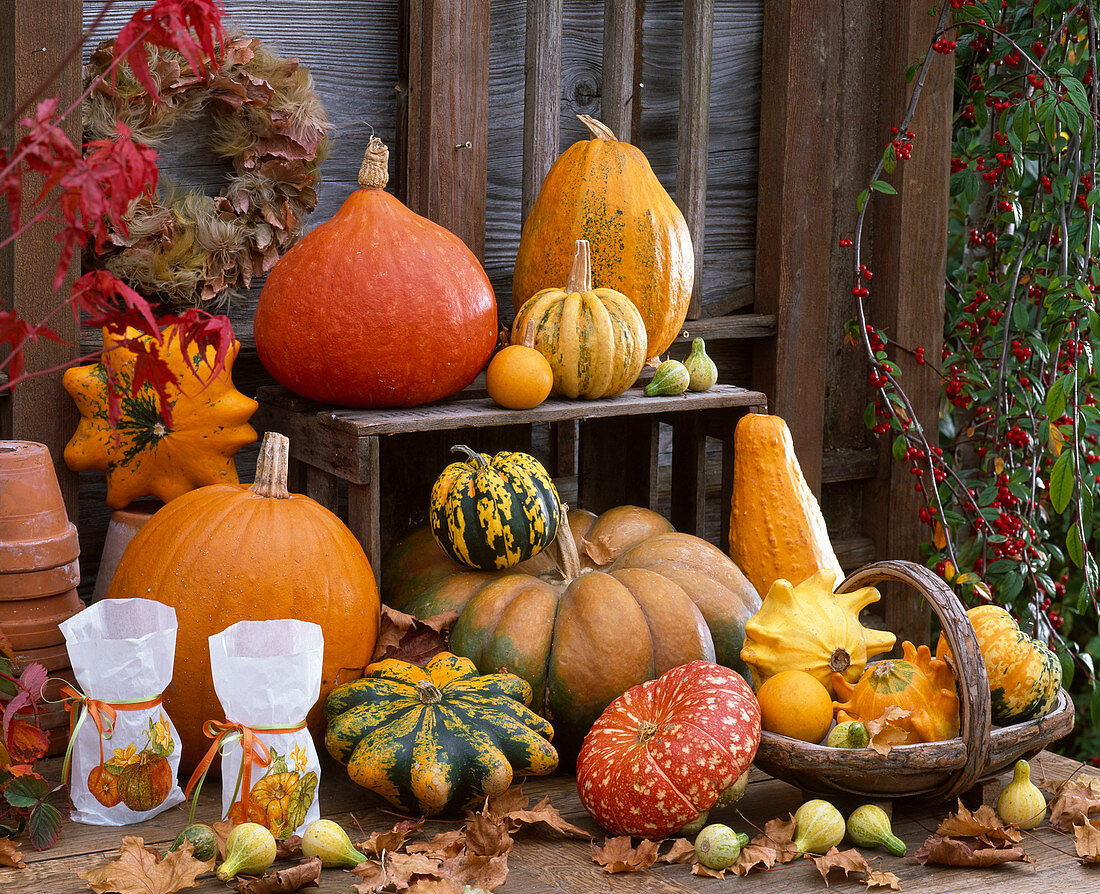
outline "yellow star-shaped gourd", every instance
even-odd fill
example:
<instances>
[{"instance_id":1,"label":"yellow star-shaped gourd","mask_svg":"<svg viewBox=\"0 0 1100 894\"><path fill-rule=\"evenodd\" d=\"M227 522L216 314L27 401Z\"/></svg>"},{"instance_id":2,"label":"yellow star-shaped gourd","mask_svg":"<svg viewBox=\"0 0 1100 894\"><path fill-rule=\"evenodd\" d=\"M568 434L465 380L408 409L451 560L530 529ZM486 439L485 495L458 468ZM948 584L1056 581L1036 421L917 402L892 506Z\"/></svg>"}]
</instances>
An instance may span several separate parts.
<instances>
[{"instance_id":1,"label":"yellow star-shaped gourd","mask_svg":"<svg viewBox=\"0 0 1100 894\"><path fill-rule=\"evenodd\" d=\"M232 365L239 350L239 341L233 344L223 369L212 380L209 375L216 356L213 347L187 361L172 326L164 330L163 345L148 336L139 336L154 347L178 380L178 386L167 386L171 421L165 418L162 399L147 381L135 394L131 394L136 355L104 334L105 355L98 363L71 368L64 373L63 384L77 405L82 417L64 452L65 463L76 472L94 468L107 472L107 504L116 510L143 496L154 496L166 502L188 491L208 484L239 482L233 456L242 447L256 440L257 434L248 423L258 404L235 389L231 377ZM108 378L112 378L121 400L121 417L113 429L109 422ZM128 330L127 338L140 335L135 330Z\"/></svg>"}]
</instances>

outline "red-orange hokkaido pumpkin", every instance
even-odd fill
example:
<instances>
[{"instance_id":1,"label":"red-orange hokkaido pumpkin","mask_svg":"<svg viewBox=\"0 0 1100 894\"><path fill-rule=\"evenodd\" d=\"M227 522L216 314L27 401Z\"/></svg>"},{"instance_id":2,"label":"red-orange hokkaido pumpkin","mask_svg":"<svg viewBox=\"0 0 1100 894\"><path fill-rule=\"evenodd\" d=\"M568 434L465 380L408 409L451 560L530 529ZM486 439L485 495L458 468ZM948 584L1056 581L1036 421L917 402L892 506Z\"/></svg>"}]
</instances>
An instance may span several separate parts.
<instances>
[{"instance_id":1,"label":"red-orange hokkaido pumpkin","mask_svg":"<svg viewBox=\"0 0 1100 894\"><path fill-rule=\"evenodd\" d=\"M496 301L488 279L476 257L459 238L437 224L412 212L386 191L388 151L379 139L372 137L359 177L360 189L352 193L332 219L313 230L279 260L266 281L254 317L256 347L263 365L279 382L300 395L326 403L358 407L414 406L444 398L466 387L487 364L497 337Z\"/></svg>"}]
</instances>

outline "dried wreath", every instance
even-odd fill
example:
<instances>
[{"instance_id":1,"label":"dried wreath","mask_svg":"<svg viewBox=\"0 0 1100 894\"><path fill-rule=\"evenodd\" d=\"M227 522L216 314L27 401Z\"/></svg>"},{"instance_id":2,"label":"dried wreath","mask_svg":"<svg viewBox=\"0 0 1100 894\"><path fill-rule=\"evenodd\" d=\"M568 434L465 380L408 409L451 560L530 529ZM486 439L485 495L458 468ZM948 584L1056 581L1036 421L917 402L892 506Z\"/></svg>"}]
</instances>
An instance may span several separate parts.
<instances>
[{"instance_id":1,"label":"dried wreath","mask_svg":"<svg viewBox=\"0 0 1100 894\"><path fill-rule=\"evenodd\" d=\"M223 308L257 276L265 274L300 234L302 222L318 201L319 168L328 144L328 121L307 68L294 59L285 59L262 47L259 39L240 37L228 41L220 65L202 78L192 73L182 55L172 50L152 49L147 60L162 102L155 104L127 66L118 68L114 80L104 78L83 102L85 142L114 138L119 120L131 129L133 141L157 148L180 123L207 114L211 122L210 149L233 164L226 188L216 197L172 187L138 199L124 218L125 229L112 227L109 249L100 260L107 269L146 295L175 308L194 306ZM97 47L85 69L86 84L111 65L113 40Z\"/></svg>"}]
</instances>

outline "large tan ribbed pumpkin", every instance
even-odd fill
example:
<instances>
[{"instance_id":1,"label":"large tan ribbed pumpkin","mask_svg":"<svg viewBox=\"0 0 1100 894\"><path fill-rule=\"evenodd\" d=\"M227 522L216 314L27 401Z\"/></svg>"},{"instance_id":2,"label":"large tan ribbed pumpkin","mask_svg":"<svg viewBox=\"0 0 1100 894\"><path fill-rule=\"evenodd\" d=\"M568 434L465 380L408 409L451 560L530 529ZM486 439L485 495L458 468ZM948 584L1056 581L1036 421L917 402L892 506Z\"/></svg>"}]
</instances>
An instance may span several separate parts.
<instances>
[{"instance_id":1,"label":"large tan ribbed pumpkin","mask_svg":"<svg viewBox=\"0 0 1100 894\"><path fill-rule=\"evenodd\" d=\"M359 542L336 516L309 497L287 492L288 439L271 431L264 436L254 485L212 485L184 494L161 508L135 536L121 559L108 592L108 598L143 597L174 606L179 624L173 680L164 696L165 706L181 735L183 767L194 767L211 742L201 733L204 721L225 718L212 684L207 638L239 621L293 618L320 624L325 639L321 695L309 720L320 742L321 704L335 684L359 677L372 656L380 620L379 598L371 566ZM276 691L286 682L274 678L270 686Z\"/></svg>"}]
</instances>

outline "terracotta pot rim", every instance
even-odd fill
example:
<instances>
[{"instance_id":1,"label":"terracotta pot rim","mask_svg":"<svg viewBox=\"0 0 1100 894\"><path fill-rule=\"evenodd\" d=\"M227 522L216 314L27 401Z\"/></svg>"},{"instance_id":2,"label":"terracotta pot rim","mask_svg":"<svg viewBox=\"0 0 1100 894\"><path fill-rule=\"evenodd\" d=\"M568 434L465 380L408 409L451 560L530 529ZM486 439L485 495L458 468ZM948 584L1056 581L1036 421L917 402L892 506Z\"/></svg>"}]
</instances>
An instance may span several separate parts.
<instances>
[{"instance_id":1,"label":"terracotta pot rim","mask_svg":"<svg viewBox=\"0 0 1100 894\"><path fill-rule=\"evenodd\" d=\"M0 572L0 601L35 598L63 593L79 585L80 579L80 571L78 558L67 563L49 568L23 572Z\"/></svg>"},{"instance_id":2,"label":"terracotta pot rim","mask_svg":"<svg viewBox=\"0 0 1100 894\"><path fill-rule=\"evenodd\" d=\"M38 571L66 564L78 558L79 554L79 541L76 526L69 522L66 529L58 535L37 540L0 541L0 572L5 573Z\"/></svg>"}]
</instances>

